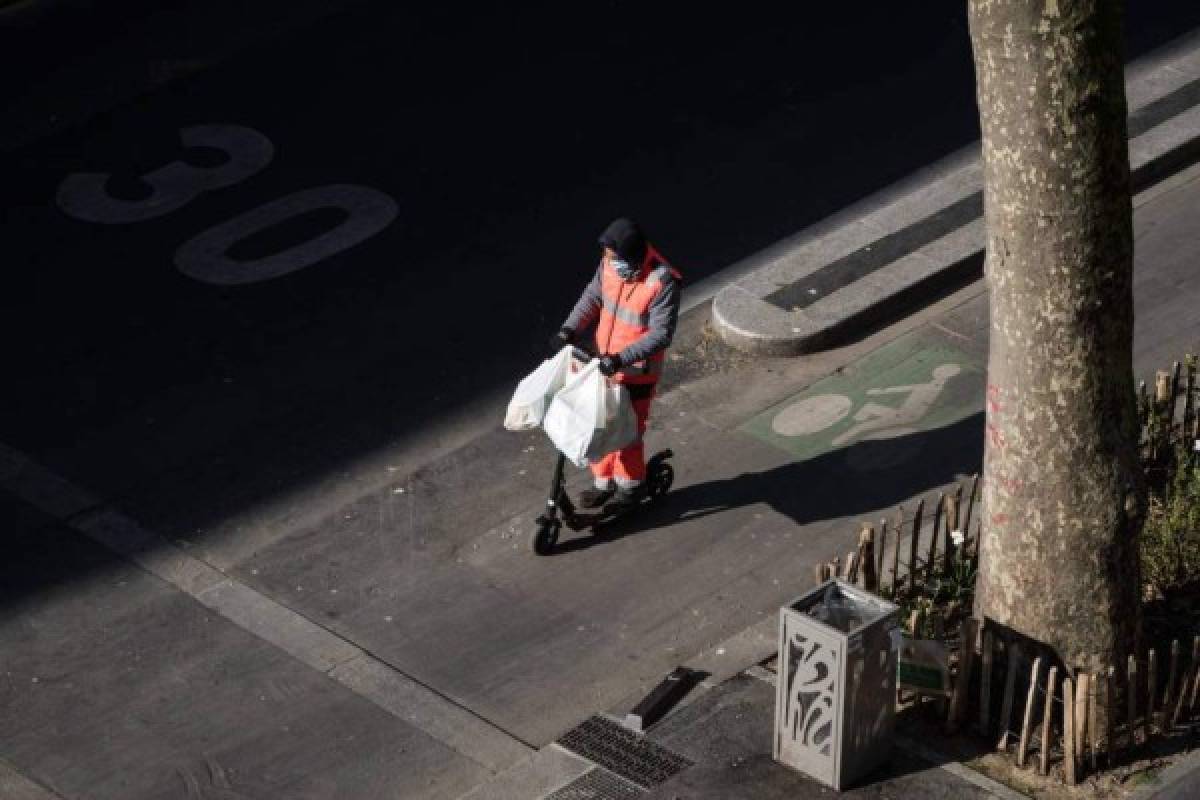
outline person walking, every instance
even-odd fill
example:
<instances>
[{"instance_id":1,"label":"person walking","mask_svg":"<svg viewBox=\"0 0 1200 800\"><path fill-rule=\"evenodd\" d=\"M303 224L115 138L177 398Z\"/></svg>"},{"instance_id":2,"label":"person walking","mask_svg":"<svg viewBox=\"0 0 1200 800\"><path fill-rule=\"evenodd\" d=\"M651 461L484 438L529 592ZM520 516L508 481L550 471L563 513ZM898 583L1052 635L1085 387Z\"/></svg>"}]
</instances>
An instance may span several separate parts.
<instances>
[{"instance_id":1,"label":"person walking","mask_svg":"<svg viewBox=\"0 0 1200 800\"><path fill-rule=\"evenodd\" d=\"M665 360L665 352L674 337L679 311L681 274L651 245L637 223L624 217L612 222L598 238L603 251L597 271L564 323L552 338L551 349L556 352L566 345L576 343L588 328L595 325L594 340L600 372L627 387L638 424L639 435L634 443L591 464L594 486L580 494L579 503L586 508L602 507L613 512L631 508L642 499L646 470L643 438L651 405Z\"/></svg>"}]
</instances>

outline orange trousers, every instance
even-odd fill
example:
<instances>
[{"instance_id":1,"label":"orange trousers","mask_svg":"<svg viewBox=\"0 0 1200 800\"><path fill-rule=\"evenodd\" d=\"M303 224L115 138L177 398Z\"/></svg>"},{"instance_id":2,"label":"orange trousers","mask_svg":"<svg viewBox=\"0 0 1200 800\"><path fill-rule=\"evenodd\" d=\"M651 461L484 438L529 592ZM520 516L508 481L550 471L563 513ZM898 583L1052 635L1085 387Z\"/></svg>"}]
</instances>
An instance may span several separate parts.
<instances>
[{"instance_id":1,"label":"orange trousers","mask_svg":"<svg viewBox=\"0 0 1200 800\"><path fill-rule=\"evenodd\" d=\"M649 413L654 394L655 385L630 385L632 405L638 424L638 437L636 441L623 449L608 454L598 461L590 465L597 488L609 488L614 481L618 487L631 488L640 484L646 478L646 468L643 437L646 430Z\"/></svg>"}]
</instances>

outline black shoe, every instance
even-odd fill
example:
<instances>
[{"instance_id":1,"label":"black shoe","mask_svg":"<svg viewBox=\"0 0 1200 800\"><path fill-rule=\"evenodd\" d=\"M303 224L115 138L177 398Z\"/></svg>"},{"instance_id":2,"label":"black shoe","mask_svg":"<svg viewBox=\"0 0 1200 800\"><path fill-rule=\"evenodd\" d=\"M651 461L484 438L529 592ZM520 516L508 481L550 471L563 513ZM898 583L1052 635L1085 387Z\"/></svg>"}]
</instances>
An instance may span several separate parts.
<instances>
[{"instance_id":1,"label":"black shoe","mask_svg":"<svg viewBox=\"0 0 1200 800\"><path fill-rule=\"evenodd\" d=\"M590 488L581 492L579 498L579 505L584 508L597 508L604 505L615 494L615 490L611 488L607 489Z\"/></svg>"},{"instance_id":2,"label":"black shoe","mask_svg":"<svg viewBox=\"0 0 1200 800\"><path fill-rule=\"evenodd\" d=\"M611 502L607 503L604 507L604 512L610 514L620 513L631 509L637 506L643 497L643 490L640 485L630 489L622 488L618 489Z\"/></svg>"}]
</instances>

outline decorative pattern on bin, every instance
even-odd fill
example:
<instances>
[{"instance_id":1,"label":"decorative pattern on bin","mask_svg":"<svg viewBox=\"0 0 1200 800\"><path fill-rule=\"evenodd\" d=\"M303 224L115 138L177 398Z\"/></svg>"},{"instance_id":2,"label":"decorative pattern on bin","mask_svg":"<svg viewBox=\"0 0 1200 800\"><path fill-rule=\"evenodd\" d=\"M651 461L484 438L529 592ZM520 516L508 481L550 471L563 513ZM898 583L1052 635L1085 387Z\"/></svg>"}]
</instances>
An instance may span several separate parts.
<instances>
[{"instance_id":1,"label":"decorative pattern on bin","mask_svg":"<svg viewBox=\"0 0 1200 800\"><path fill-rule=\"evenodd\" d=\"M835 696L837 673L837 653L797 631L790 631L788 638L787 712L784 721L783 735L792 743L832 760L836 719Z\"/></svg>"}]
</instances>

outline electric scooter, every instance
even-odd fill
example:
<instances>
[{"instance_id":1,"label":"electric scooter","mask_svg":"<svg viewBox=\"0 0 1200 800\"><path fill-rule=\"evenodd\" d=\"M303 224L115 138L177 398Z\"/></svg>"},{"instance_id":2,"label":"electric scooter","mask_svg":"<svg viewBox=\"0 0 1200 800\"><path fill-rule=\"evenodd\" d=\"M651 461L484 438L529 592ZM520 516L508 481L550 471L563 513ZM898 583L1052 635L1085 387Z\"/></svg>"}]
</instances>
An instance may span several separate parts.
<instances>
[{"instance_id":1,"label":"electric scooter","mask_svg":"<svg viewBox=\"0 0 1200 800\"><path fill-rule=\"evenodd\" d=\"M674 478L674 469L667 461L675 454L669 449L663 449L646 461L646 478L642 485L642 497L637 504L619 511L609 512L602 508L593 514L577 510L565 488L565 473L566 457L560 453L557 458L545 511L536 520L537 527L533 542L533 549L536 554L544 556L552 553L558 541L563 524L573 531L591 530L593 534L601 533L605 526L642 510L647 504L661 499L672 486ZM575 358L582 361L589 361L593 356L585 350L575 347L572 352Z\"/></svg>"}]
</instances>

